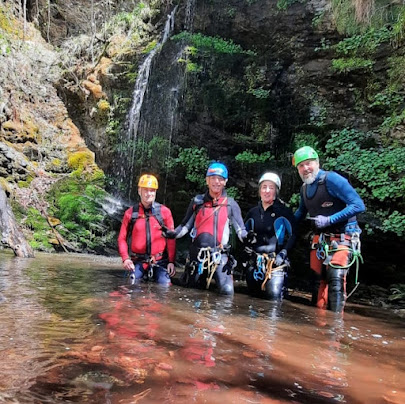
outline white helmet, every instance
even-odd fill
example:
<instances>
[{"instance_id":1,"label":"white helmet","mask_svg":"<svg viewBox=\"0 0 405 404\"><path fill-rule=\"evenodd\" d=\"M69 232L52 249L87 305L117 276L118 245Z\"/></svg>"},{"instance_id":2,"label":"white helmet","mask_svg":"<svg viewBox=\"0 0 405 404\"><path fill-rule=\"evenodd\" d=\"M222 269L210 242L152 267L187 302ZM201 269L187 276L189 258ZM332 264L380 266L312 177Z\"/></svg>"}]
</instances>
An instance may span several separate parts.
<instances>
[{"instance_id":1,"label":"white helmet","mask_svg":"<svg viewBox=\"0 0 405 404\"><path fill-rule=\"evenodd\" d=\"M259 180L259 186L260 188L260 184L264 181L272 181L277 187L279 191L281 188L281 182L280 177L276 174L271 172L267 172L263 174Z\"/></svg>"}]
</instances>

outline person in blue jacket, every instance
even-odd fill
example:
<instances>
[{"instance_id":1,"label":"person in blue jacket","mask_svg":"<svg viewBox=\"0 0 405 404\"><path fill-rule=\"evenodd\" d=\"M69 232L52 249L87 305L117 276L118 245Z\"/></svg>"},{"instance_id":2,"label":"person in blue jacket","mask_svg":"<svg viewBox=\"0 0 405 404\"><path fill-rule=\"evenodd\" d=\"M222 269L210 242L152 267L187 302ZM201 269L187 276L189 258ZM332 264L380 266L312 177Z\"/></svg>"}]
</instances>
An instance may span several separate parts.
<instances>
[{"instance_id":1,"label":"person in blue jacket","mask_svg":"<svg viewBox=\"0 0 405 404\"><path fill-rule=\"evenodd\" d=\"M364 203L356 191L346 178L333 171L326 171L321 169L317 152L309 146L304 146L296 151L293 158L293 164L297 169L303 183L300 193L300 204L294 215L298 223L308 215L313 224L314 232L311 244L310 261L311 268L315 273L315 280L312 298L312 302L318 307L324 309L329 308L334 311L343 311L346 299L346 275L351 265L360 255L360 245L359 236L361 232L357 220L357 215L365 211Z\"/></svg>"},{"instance_id":2,"label":"person in blue jacket","mask_svg":"<svg viewBox=\"0 0 405 404\"><path fill-rule=\"evenodd\" d=\"M245 242L245 251L248 258L244 265L246 269L246 280L249 292L252 296L263 297L270 300L280 300L285 294L284 282L289 266L288 254L296 239L296 229L294 216L291 210L279 197L281 186L281 179L276 173L266 172L259 178L259 192L260 200L258 204L249 210L245 220L246 227L249 231L249 236ZM254 237L250 236L253 231Z\"/></svg>"}]
</instances>

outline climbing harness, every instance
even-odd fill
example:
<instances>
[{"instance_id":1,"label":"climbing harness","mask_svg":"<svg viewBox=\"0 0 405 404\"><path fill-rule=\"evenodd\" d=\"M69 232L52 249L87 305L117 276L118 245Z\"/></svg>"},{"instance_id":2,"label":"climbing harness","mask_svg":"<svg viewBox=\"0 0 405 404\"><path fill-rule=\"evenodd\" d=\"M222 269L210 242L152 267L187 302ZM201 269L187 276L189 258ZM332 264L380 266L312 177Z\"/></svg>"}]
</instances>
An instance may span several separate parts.
<instances>
[{"instance_id":1,"label":"climbing harness","mask_svg":"<svg viewBox=\"0 0 405 404\"><path fill-rule=\"evenodd\" d=\"M319 260L323 261L323 264L335 269L349 269L354 264L356 264L355 285L353 289L347 297L348 298L352 295L359 285L358 278L359 268L360 262L365 263L361 254L361 249L360 232L354 232L350 237L350 241L345 234L333 235L321 233L317 244L312 244L312 249L316 249L316 255ZM351 256L351 261L345 266L335 264L331 262L334 253L342 250L342 245L346 248ZM331 235L333 237L339 236L341 240L341 244L339 244L337 240L330 240Z\"/></svg>"},{"instance_id":2,"label":"climbing harness","mask_svg":"<svg viewBox=\"0 0 405 404\"><path fill-rule=\"evenodd\" d=\"M206 289L208 289L211 282L213 276L217 268L221 261L222 255L220 249L214 249L210 247L200 248L197 258L198 262L199 262L197 271L200 276L207 269L207 280Z\"/></svg>"}]
</instances>

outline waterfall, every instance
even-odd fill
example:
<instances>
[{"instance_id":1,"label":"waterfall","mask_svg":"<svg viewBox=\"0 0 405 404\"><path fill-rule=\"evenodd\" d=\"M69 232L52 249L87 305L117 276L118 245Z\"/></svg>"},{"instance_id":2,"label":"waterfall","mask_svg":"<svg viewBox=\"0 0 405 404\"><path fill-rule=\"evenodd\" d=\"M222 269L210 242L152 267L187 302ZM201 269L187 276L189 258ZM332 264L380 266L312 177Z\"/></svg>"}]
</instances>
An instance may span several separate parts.
<instances>
[{"instance_id":1,"label":"waterfall","mask_svg":"<svg viewBox=\"0 0 405 404\"><path fill-rule=\"evenodd\" d=\"M132 99L132 104L127 117L126 132L126 138L123 142L129 146L130 154L129 158L123 149L120 154L121 164L122 162L120 180L129 180L129 197L131 197L134 177L133 169L134 169L136 146L139 125L141 114L141 110L146 90L148 86L152 63L155 56L161 49L169 37L174 28L174 16L177 9L177 5L167 17L161 38L155 48L148 54L138 71L137 79L134 87ZM127 161L127 164L123 163Z\"/></svg>"},{"instance_id":2,"label":"waterfall","mask_svg":"<svg viewBox=\"0 0 405 404\"><path fill-rule=\"evenodd\" d=\"M185 8L185 12L184 27L186 31L191 32L193 31L194 14L196 3L197 0L187 0L186 6Z\"/></svg>"}]
</instances>

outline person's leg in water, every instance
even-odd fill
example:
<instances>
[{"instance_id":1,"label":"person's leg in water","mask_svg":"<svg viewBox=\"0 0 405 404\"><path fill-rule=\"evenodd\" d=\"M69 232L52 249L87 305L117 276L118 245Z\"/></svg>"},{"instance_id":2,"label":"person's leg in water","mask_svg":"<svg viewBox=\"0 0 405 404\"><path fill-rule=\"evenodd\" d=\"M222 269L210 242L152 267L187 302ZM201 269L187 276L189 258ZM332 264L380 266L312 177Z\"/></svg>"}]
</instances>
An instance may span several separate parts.
<instances>
[{"instance_id":1,"label":"person's leg in water","mask_svg":"<svg viewBox=\"0 0 405 404\"><path fill-rule=\"evenodd\" d=\"M272 300L280 300L283 298L284 284L284 280L285 274L283 270L278 271L274 271L272 274L270 279L266 282L265 286L265 290L263 294L265 299Z\"/></svg>"},{"instance_id":2,"label":"person's leg in water","mask_svg":"<svg viewBox=\"0 0 405 404\"><path fill-rule=\"evenodd\" d=\"M134 262L135 267L134 270L129 273L129 279L128 283L131 285L138 283L142 280L144 276L144 272L143 265L141 262Z\"/></svg>"},{"instance_id":3,"label":"person's leg in water","mask_svg":"<svg viewBox=\"0 0 405 404\"><path fill-rule=\"evenodd\" d=\"M255 279L255 271L257 271L256 267L249 267L247 271L246 272L246 281L248 289L249 294L252 296L256 297L260 297L261 293L261 285L263 281L264 277L264 273L263 275L263 279L262 280L258 279ZM257 272L256 275L257 277Z\"/></svg>"},{"instance_id":4,"label":"person's leg in water","mask_svg":"<svg viewBox=\"0 0 405 404\"><path fill-rule=\"evenodd\" d=\"M343 244L339 244L336 251L333 255L327 270L327 281L329 289L329 309L335 312L341 312L344 308L346 300L346 277L349 269L348 266L351 258L351 254L348 246Z\"/></svg>"},{"instance_id":5,"label":"person's leg in water","mask_svg":"<svg viewBox=\"0 0 405 404\"><path fill-rule=\"evenodd\" d=\"M160 285L165 286L170 286L171 284L171 280L168 272L166 268L168 262L166 261L158 261L157 265L153 265L153 277L154 281Z\"/></svg>"},{"instance_id":6,"label":"person's leg in water","mask_svg":"<svg viewBox=\"0 0 405 404\"><path fill-rule=\"evenodd\" d=\"M233 281L232 268L228 268L226 265L228 261L228 256L225 254L221 254L221 260L217 267L213 277L215 280L217 287L219 293L225 295L234 295L234 286Z\"/></svg>"},{"instance_id":7,"label":"person's leg in water","mask_svg":"<svg viewBox=\"0 0 405 404\"><path fill-rule=\"evenodd\" d=\"M319 308L323 309L327 309L328 291L328 287L326 277L326 269L324 265L323 266L323 261L318 258L316 249L312 249L310 253L310 265L312 272L312 298L311 303Z\"/></svg>"},{"instance_id":8,"label":"person's leg in water","mask_svg":"<svg viewBox=\"0 0 405 404\"><path fill-rule=\"evenodd\" d=\"M197 243L193 242L190 247L189 254L188 264L186 266L184 276L184 281L185 279L184 286L191 288L204 289L206 284L205 281L206 277L206 273L204 273L203 263L199 262L198 258L200 250Z\"/></svg>"}]
</instances>

